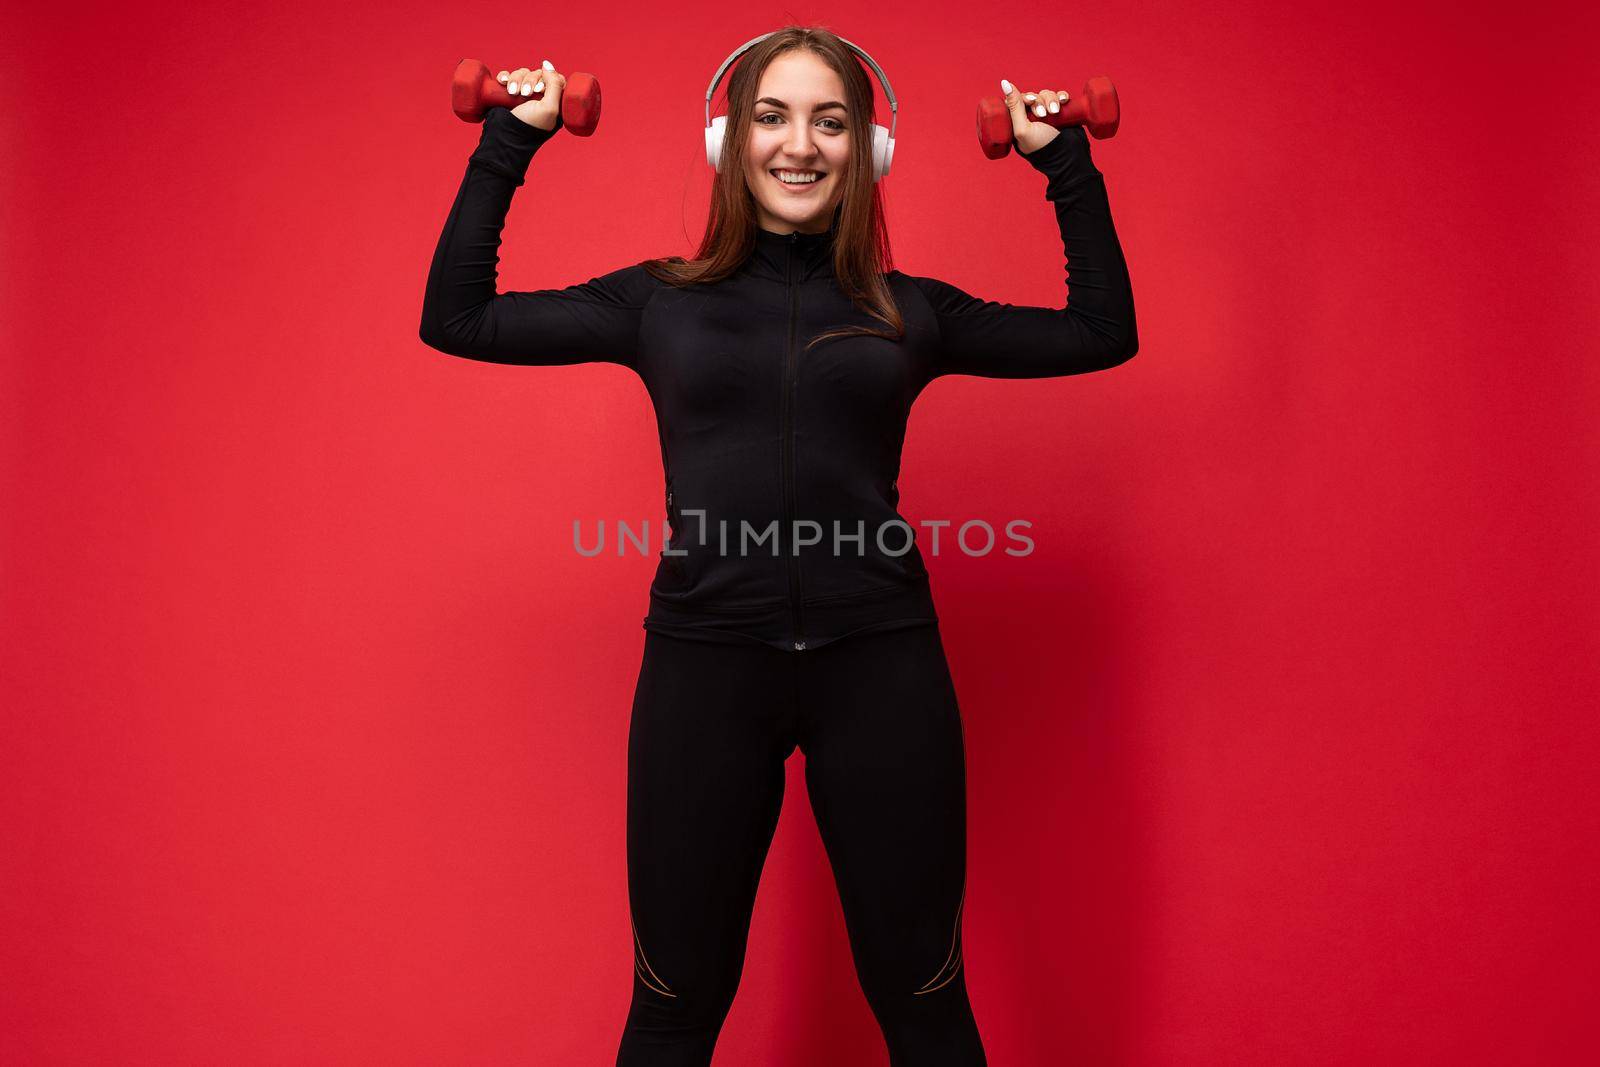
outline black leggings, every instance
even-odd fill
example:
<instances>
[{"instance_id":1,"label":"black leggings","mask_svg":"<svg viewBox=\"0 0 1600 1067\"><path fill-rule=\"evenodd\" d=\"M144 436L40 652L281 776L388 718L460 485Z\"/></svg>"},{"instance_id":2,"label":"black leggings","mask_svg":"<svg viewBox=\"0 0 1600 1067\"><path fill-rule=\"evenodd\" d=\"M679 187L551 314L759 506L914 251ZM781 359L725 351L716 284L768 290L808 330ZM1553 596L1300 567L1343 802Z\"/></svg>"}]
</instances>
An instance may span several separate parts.
<instances>
[{"instance_id":1,"label":"black leggings","mask_svg":"<svg viewBox=\"0 0 1600 1067\"><path fill-rule=\"evenodd\" d=\"M805 754L807 790L839 891L858 980L887 1042L892 1067L982 1067L986 1061L965 986L960 929L965 880L965 787L962 723L938 628L927 625L858 634L807 652L693 641L647 631L628 738L627 861L635 966L632 1001L617 1059L618 1067L706 1067L739 983L759 877L780 811L785 785L784 759L798 746Z\"/></svg>"}]
</instances>

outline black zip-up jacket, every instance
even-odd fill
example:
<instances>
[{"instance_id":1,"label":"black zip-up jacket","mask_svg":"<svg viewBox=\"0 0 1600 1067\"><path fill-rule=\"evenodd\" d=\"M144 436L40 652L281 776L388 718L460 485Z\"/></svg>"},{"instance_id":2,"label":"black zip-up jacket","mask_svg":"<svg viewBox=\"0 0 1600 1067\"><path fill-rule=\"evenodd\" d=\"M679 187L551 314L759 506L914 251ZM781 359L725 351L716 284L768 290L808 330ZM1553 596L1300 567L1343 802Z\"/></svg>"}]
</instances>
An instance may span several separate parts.
<instances>
[{"instance_id":1,"label":"black zip-up jacket","mask_svg":"<svg viewBox=\"0 0 1600 1067\"><path fill-rule=\"evenodd\" d=\"M898 515L898 476L905 429L914 399L931 380L947 373L1019 379L1064 376L1111 368L1135 355L1137 341L1130 278L1114 228L1104 182L1082 128L1070 127L1023 159L1046 176L1067 259L1069 302L1060 310L983 301L945 282L892 271L886 278L906 324L903 342L854 335L803 349L814 336L841 325L883 326L852 304L836 284L831 250L835 232L778 234L757 227L754 251L737 273L716 284L676 287L654 278L638 263L562 289L498 293L496 267L504 220L536 150L554 134L491 107L436 249L426 287L419 334L426 345L451 355L504 364L561 365L598 361L629 366L641 376L655 407L665 476L665 502L672 533L652 583L645 628L693 638L764 643L786 650L812 649L852 633L937 622L927 574L910 525Z\"/></svg>"}]
</instances>

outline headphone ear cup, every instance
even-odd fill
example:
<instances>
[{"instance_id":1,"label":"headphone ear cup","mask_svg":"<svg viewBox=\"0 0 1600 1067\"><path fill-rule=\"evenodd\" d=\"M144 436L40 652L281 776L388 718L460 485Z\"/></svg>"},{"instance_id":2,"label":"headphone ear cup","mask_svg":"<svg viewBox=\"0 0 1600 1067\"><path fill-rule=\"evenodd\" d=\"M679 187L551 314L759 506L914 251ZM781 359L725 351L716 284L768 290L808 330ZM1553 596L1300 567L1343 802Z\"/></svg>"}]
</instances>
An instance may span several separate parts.
<instances>
[{"instance_id":1,"label":"headphone ear cup","mask_svg":"<svg viewBox=\"0 0 1600 1067\"><path fill-rule=\"evenodd\" d=\"M890 137L887 129L881 125L873 124L873 181L878 182L889 172L892 161L894 146L894 140Z\"/></svg>"},{"instance_id":2,"label":"headphone ear cup","mask_svg":"<svg viewBox=\"0 0 1600 1067\"><path fill-rule=\"evenodd\" d=\"M714 170L719 169L719 164L724 133L726 128L726 116L718 116L712 120L711 125L706 128L705 133L707 162Z\"/></svg>"}]
</instances>

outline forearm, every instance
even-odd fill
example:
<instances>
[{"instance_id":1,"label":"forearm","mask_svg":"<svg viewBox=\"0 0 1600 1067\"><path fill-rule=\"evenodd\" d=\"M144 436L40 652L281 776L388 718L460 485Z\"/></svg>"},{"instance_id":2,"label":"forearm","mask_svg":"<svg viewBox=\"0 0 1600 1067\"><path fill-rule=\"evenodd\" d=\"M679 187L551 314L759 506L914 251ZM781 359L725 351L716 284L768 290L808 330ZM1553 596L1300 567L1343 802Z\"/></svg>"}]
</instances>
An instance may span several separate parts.
<instances>
[{"instance_id":1,"label":"forearm","mask_svg":"<svg viewBox=\"0 0 1600 1067\"><path fill-rule=\"evenodd\" d=\"M1066 301L1057 325L1059 352L1070 364L1090 369L1115 365L1133 356L1138 348L1132 288L1127 265L1114 225L1104 178L1092 162L1087 135L1081 127L1063 127L1055 138L1023 159L1048 178L1045 196L1054 206L1065 259Z\"/></svg>"},{"instance_id":2,"label":"forearm","mask_svg":"<svg viewBox=\"0 0 1600 1067\"><path fill-rule=\"evenodd\" d=\"M1137 345L1131 284L1111 215L1103 177L1091 162L1086 135L1079 127L1063 127L1051 141L1022 158L1047 177L1046 197L1053 205L1066 259L1067 293L1063 308L1022 306L978 298L940 279L914 278L936 317L940 342L929 375L962 374L1001 378L1041 378L1086 373L1118 365L1134 355Z\"/></svg>"},{"instance_id":3,"label":"forearm","mask_svg":"<svg viewBox=\"0 0 1600 1067\"><path fill-rule=\"evenodd\" d=\"M522 184L534 153L554 134L520 121L505 108L491 108L485 116L479 144L472 154L436 247L425 289L420 328L421 339L430 346L448 353L501 362L527 362L527 352L518 344L517 331L501 320L515 312L514 302L497 300L497 265L502 233L515 189Z\"/></svg>"}]
</instances>

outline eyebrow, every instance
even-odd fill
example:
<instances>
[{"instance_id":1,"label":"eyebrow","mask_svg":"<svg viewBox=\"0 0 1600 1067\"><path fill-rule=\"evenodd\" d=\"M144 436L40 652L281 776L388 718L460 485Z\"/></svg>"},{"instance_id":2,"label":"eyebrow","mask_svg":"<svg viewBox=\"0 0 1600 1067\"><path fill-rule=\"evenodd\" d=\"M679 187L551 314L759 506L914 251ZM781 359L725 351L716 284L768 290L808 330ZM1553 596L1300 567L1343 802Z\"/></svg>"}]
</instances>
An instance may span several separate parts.
<instances>
[{"instance_id":1,"label":"eyebrow","mask_svg":"<svg viewBox=\"0 0 1600 1067\"><path fill-rule=\"evenodd\" d=\"M820 111L832 108L848 111L846 105L837 101L827 101L817 105L813 110ZM768 104L788 111L788 105L782 101L771 97L763 97L756 100L758 104Z\"/></svg>"}]
</instances>

